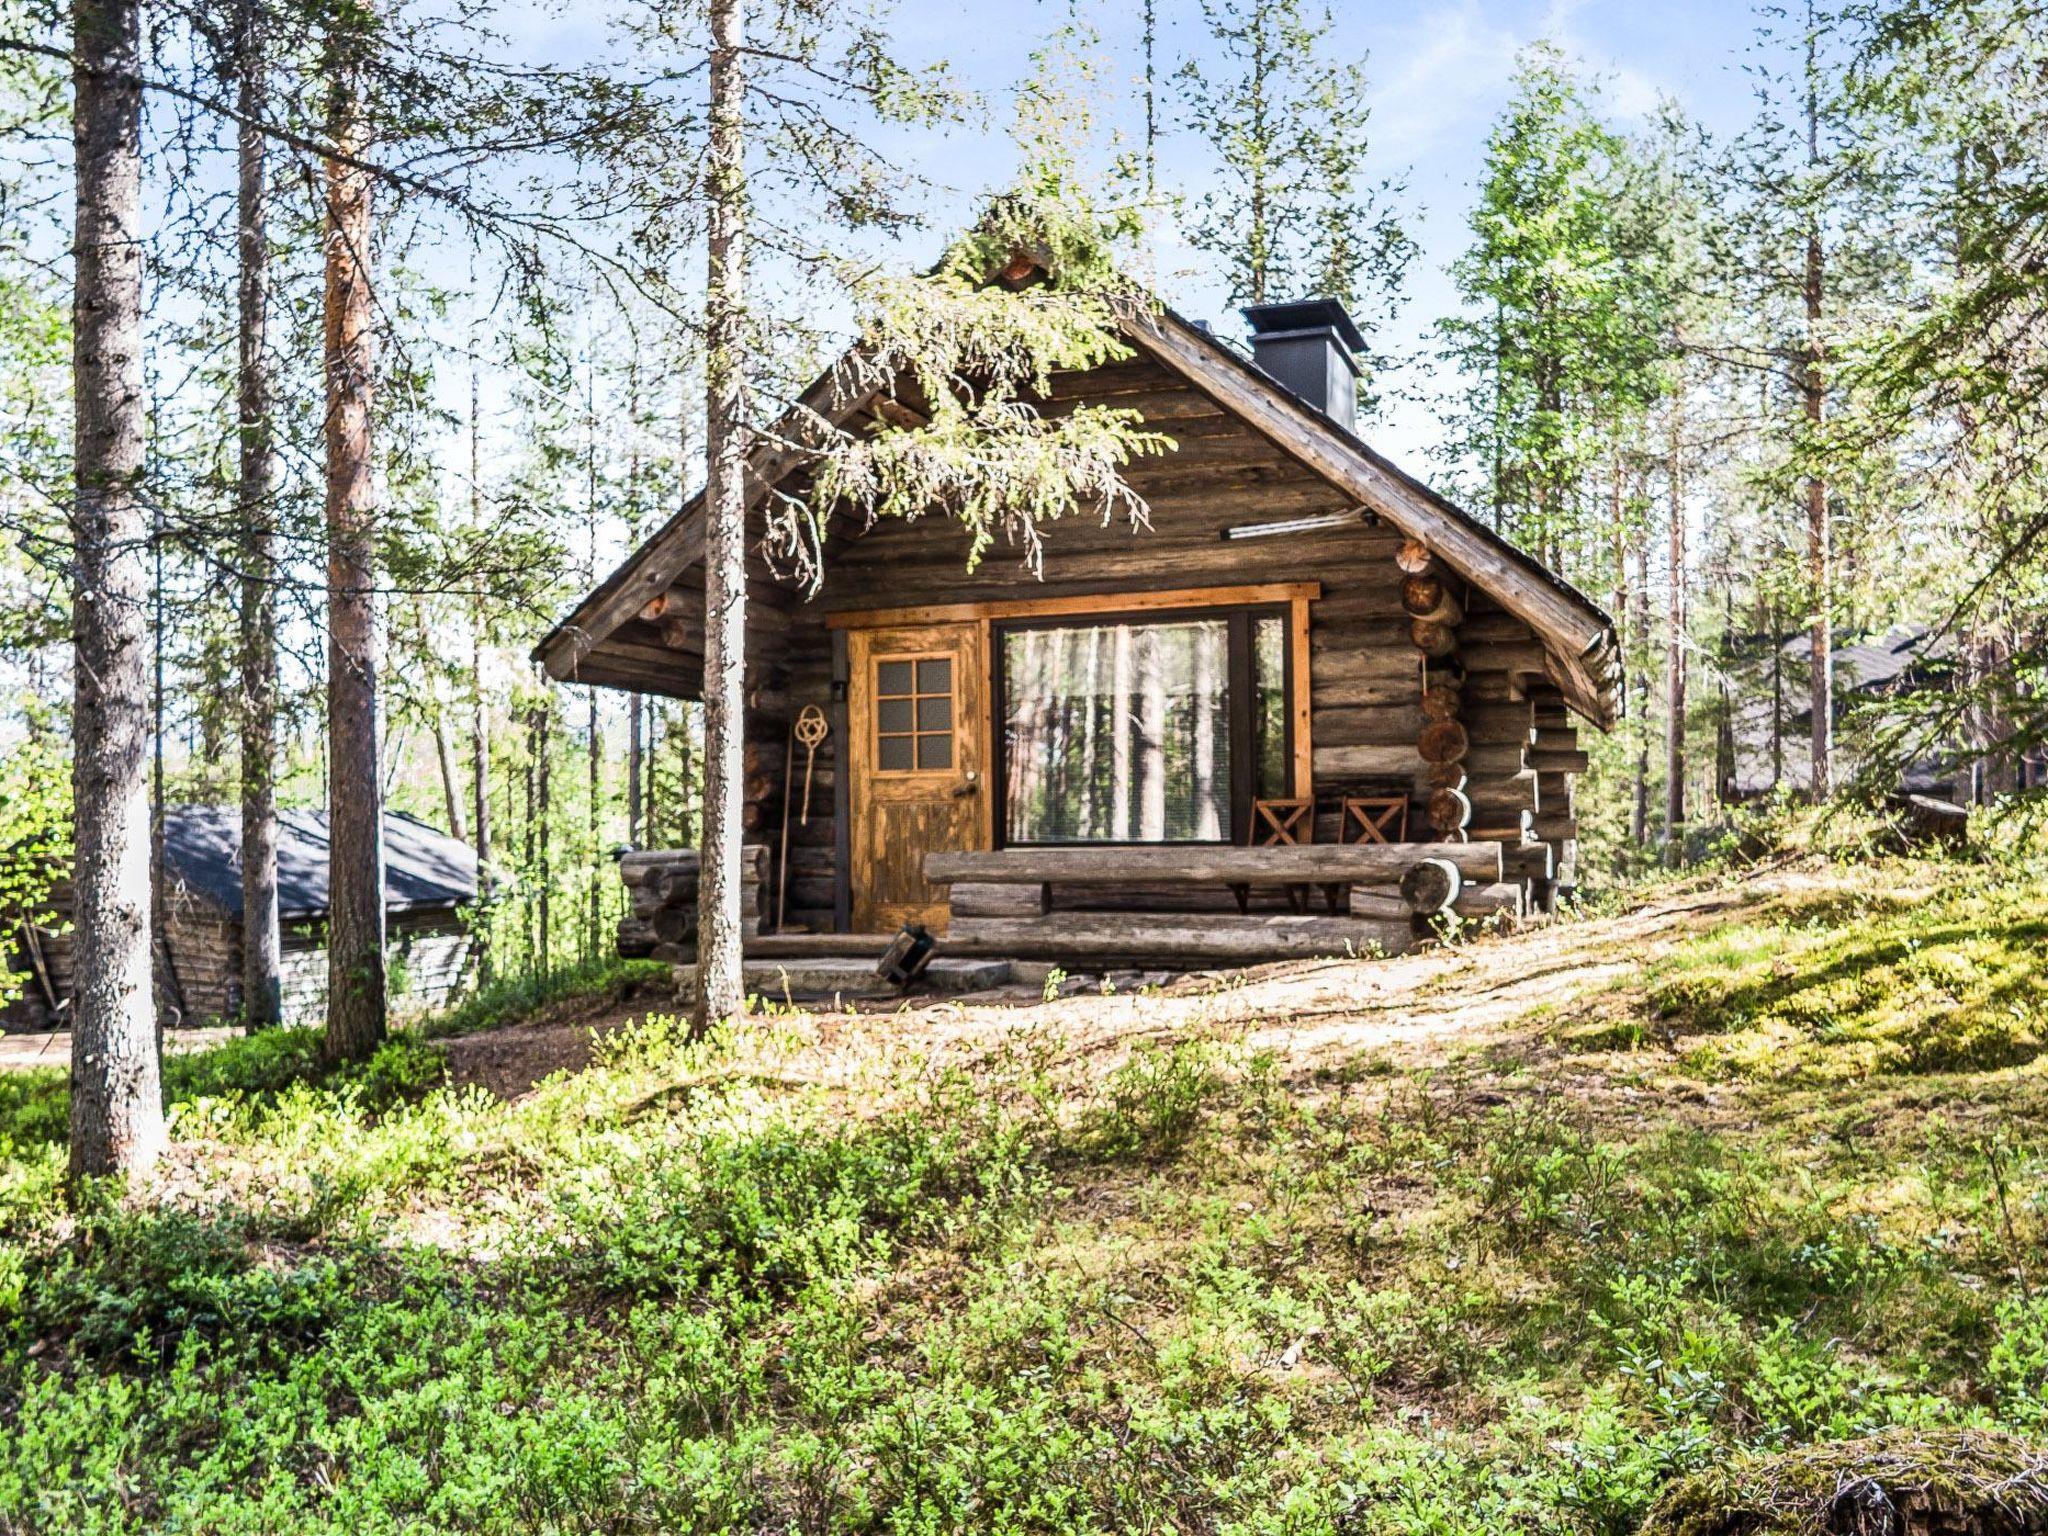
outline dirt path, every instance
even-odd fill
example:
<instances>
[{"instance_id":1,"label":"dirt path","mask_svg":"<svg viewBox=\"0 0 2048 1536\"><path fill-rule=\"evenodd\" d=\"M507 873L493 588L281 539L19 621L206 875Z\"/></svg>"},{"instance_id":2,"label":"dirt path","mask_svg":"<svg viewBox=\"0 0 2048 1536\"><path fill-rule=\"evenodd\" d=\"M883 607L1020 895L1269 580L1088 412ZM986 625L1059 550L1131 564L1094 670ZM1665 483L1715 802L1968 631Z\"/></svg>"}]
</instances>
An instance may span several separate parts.
<instances>
[{"instance_id":1,"label":"dirt path","mask_svg":"<svg viewBox=\"0 0 2048 1536\"><path fill-rule=\"evenodd\" d=\"M1199 1033L1236 1036L1280 1054L1291 1069L1308 1068L1374 1049L1479 1044L1539 1011L1548 1013L1615 986L1680 940L1807 878L1795 871L1772 871L1735 883L1682 887L1619 916L1567 921L1395 959L1294 962L1183 977L1160 991L1108 996L1085 992L1049 1003L1017 998L948 1000L776 1021L803 1040L803 1053L828 1081L873 1071L878 1059L972 1060L1033 1030L1056 1033L1069 1060L1126 1051L1138 1043ZM518 1097L548 1075L588 1064L593 1038L672 1009L663 997L644 996L617 1003L570 1005L537 1020L448 1042L452 1078L504 1097Z\"/></svg>"},{"instance_id":2,"label":"dirt path","mask_svg":"<svg viewBox=\"0 0 2048 1536\"><path fill-rule=\"evenodd\" d=\"M71 1051L71 1036L69 1030L31 1033L0 1033L0 1071L68 1067ZM240 1034L232 1027L210 1027L165 1031L164 1048L168 1053L185 1053L210 1047Z\"/></svg>"}]
</instances>

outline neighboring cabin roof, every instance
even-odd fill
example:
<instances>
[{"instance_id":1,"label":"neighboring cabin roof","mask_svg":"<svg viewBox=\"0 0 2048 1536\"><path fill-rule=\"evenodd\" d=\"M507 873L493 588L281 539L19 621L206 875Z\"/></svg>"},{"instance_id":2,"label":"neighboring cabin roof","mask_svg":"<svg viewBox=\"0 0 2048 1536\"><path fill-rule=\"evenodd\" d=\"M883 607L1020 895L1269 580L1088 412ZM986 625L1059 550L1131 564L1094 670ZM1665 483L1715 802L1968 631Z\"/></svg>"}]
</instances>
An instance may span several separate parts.
<instances>
[{"instance_id":1,"label":"neighboring cabin roof","mask_svg":"<svg viewBox=\"0 0 2048 1536\"><path fill-rule=\"evenodd\" d=\"M476 899L478 888L477 860L473 848L403 813L387 812L384 817L386 908L393 913L452 906ZM234 919L242 912L239 808L218 806L168 807L164 815L164 862L167 881L183 887ZM328 817L325 811L299 809L279 812L278 872L281 916L287 920L317 919L326 915L329 897Z\"/></svg>"},{"instance_id":2,"label":"neighboring cabin roof","mask_svg":"<svg viewBox=\"0 0 2048 1536\"><path fill-rule=\"evenodd\" d=\"M1354 434L1300 399L1232 347L1168 309L1126 320L1124 338L1140 353L1172 372L1403 534L1426 542L1447 565L1529 625L1549 657L1552 678L1571 706L1603 728L1611 724L1618 708L1621 671L1612 620L1597 604L1543 564L1372 449ZM558 679L575 680L583 658L703 556L704 518L701 492L634 552L537 645L533 654ZM812 384L777 436L800 442L804 421L817 417L842 424L874 400L878 392L842 388L845 372L835 366ZM747 482L749 505L806 461L803 453L779 446L753 457Z\"/></svg>"}]
</instances>

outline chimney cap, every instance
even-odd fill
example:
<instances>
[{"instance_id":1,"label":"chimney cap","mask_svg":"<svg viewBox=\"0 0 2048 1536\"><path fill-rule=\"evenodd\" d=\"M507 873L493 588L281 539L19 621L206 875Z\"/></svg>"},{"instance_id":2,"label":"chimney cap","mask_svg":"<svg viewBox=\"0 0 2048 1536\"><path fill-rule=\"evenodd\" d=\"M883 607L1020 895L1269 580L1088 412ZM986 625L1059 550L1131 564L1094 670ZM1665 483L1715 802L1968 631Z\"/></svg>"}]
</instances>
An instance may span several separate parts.
<instances>
[{"instance_id":1,"label":"chimney cap","mask_svg":"<svg viewBox=\"0 0 2048 1536\"><path fill-rule=\"evenodd\" d=\"M1310 298L1300 300L1272 302L1244 306L1240 311L1256 336L1267 336L1275 333L1327 329L1335 332L1348 353L1354 354L1364 348L1363 336L1341 301L1330 298Z\"/></svg>"}]
</instances>

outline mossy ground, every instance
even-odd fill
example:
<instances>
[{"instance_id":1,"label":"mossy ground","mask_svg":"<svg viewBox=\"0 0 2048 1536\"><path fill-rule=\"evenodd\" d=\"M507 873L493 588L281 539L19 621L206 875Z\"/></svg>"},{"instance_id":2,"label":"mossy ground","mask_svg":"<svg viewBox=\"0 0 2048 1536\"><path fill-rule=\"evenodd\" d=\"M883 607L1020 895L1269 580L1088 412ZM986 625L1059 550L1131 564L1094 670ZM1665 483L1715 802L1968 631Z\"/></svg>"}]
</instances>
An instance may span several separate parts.
<instances>
[{"instance_id":1,"label":"mossy ground","mask_svg":"<svg viewBox=\"0 0 2048 1536\"><path fill-rule=\"evenodd\" d=\"M1009 1011L942 1009L864 1019L775 1015L695 1047L660 1018L605 1036L591 1064L509 1101L437 1081L438 1046L408 1037L368 1073L215 1077L177 1103L178 1152L154 1199L66 1216L58 1198L55 1083L0 1086L0 1531L808 1531L1631 1532L1673 1480L1727 1460L1903 1427L2048 1433L2048 1097L2041 937L2048 869L2018 852L1994 864L1813 861L1692 881L1627 910L1415 961L1334 965Z\"/></svg>"}]
</instances>

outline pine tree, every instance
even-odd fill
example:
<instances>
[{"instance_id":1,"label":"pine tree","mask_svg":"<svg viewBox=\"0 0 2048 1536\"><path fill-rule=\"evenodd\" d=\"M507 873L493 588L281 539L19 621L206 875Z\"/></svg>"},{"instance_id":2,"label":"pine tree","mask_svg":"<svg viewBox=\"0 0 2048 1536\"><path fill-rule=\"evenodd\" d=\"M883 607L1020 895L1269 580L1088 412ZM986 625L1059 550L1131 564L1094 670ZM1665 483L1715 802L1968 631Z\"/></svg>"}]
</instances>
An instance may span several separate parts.
<instances>
[{"instance_id":1,"label":"pine tree","mask_svg":"<svg viewBox=\"0 0 2048 1536\"><path fill-rule=\"evenodd\" d=\"M1640 170L1628 145L1601 123L1561 53L1543 43L1523 52L1510 105L1488 139L1486 170L1471 223L1475 241L1452 269L1466 312L1440 323L1450 357L1467 381L1462 410L1451 418L1454 455L1483 475L1478 494L1496 526L1554 565L1590 572L1604 565L1614 531L1601 529L1594 476L1632 434L1659 393L1672 333L1664 267L1643 220L1629 215Z\"/></svg>"},{"instance_id":2,"label":"pine tree","mask_svg":"<svg viewBox=\"0 0 2048 1536\"><path fill-rule=\"evenodd\" d=\"M271 298L268 141L262 126L268 98L268 23L263 0L238 0L232 53L238 114L237 250L238 254L237 410L240 444L235 506L240 536L240 675L242 936L242 1003L244 1026L252 1031L277 1025L282 1021L282 942L277 863L278 826L276 785L278 700L276 478L268 320Z\"/></svg>"},{"instance_id":3,"label":"pine tree","mask_svg":"<svg viewBox=\"0 0 2048 1536\"><path fill-rule=\"evenodd\" d=\"M700 1026L732 1018L744 1005L740 916L741 805L743 797L743 688L745 659L746 567L745 436L748 409L743 354L746 315L745 12L743 0L711 0L710 119L705 192L708 208L705 308L706 442L706 605L704 648L704 805L699 899L696 1016Z\"/></svg>"},{"instance_id":4,"label":"pine tree","mask_svg":"<svg viewBox=\"0 0 2048 1536\"><path fill-rule=\"evenodd\" d=\"M361 56L371 43L369 15L352 13L335 20L326 51L332 152L325 165L325 320L328 613L329 898L326 1054L335 1060L365 1060L386 1035L387 1006L375 578L377 498L372 442L375 315L371 290L372 178L359 164L369 143Z\"/></svg>"},{"instance_id":5,"label":"pine tree","mask_svg":"<svg viewBox=\"0 0 2048 1536\"><path fill-rule=\"evenodd\" d=\"M76 655L73 721L73 802L76 821L75 950L69 1167L72 1177L145 1173L158 1161L166 1140L151 978L152 903L147 758L149 734L145 474L140 17L136 0L73 0L75 191L73 608Z\"/></svg>"},{"instance_id":6,"label":"pine tree","mask_svg":"<svg viewBox=\"0 0 2048 1536\"><path fill-rule=\"evenodd\" d=\"M1337 299L1349 307L1368 343L1361 385L1370 410L1373 374L1389 364L1372 345L1400 304L1404 275L1415 249L1391 205L1404 188L1389 177L1373 182L1370 162L1368 84L1363 64L1329 57L1330 14L1313 15L1300 0L1203 0L1202 12L1214 62L1191 60L1176 74L1186 125L1207 144L1217 163L1213 188L1195 199L1188 235L1226 281L1231 304L1256 304L1314 294Z\"/></svg>"}]
</instances>

